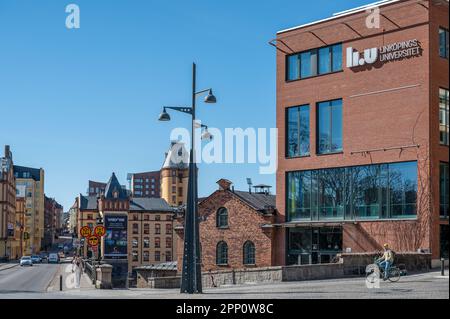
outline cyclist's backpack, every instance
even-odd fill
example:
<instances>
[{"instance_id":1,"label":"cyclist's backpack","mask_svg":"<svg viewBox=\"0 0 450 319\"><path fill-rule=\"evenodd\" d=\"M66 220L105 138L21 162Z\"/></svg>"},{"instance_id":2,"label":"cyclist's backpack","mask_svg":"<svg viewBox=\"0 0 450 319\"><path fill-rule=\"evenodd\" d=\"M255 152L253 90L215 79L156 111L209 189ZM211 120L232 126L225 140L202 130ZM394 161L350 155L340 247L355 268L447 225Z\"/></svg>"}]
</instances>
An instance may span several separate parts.
<instances>
[{"instance_id":1,"label":"cyclist's backpack","mask_svg":"<svg viewBox=\"0 0 450 319\"><path fill-rule=\"evenodd\" d=\"M395 263L396 256L396 252L395 251L391 249L392 258Z\"/></svg>"}]
</instances>

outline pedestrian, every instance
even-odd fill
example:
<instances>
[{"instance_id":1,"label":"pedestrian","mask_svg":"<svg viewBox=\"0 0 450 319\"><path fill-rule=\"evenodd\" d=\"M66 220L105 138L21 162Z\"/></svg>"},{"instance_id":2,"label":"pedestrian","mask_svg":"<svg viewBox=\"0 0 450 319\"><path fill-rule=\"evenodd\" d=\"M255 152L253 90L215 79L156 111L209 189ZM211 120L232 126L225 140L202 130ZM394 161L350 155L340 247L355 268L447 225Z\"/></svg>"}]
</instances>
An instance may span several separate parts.
<instances>
[{"instance_id":1,"label":"pedestrian","mask_svg":"<svg viewBox=\"0 0 450 319\"><path fill-rule=\"evenodd\" d=\"M83 272L83 263L81 257L78 255L76 255L73 260L72 263L72 272L75 273L75 288L80 288L81 281L81 277Z\"/></svg>"}]
</instances>

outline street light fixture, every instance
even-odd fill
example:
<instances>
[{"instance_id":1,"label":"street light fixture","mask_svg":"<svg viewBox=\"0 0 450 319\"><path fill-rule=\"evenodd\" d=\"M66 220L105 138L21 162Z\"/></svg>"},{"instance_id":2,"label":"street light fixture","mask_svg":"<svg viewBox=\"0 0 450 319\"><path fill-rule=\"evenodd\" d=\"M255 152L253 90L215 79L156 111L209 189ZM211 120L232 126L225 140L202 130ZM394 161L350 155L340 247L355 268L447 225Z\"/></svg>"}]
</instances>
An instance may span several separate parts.
<instances>
[{"instance_id":1,"label":"street light fixture","mask_svg":"<svg viewBox=\"0 0 450 319\"><path fill-rule=\"evenodd\" d=\"M204 90L196 91L196 64L193 62L192 97L192 107L177 107L167 106L163 107L163 111L159 117L159 121L170 121L170 116L167 112L167 108L177 111L190 114L192 118L191 139L191 145L189 165L188 193L185 214L184 248L182 274L181 293L186 293L190 294L197 293L202 293L202 280L201 271L200 248L198 209L198 189L197 174L198 174L195 155L195 134L196 120L195 116L196 106L196 97L207 92L209 94L205 97L204 102L209 104L216 103L217 100L213 93L211 88ZM201 124L201 127L206 129L202 137L212 139L212 135L207 130L207 126Z\"/></svg>"}]
</instances>

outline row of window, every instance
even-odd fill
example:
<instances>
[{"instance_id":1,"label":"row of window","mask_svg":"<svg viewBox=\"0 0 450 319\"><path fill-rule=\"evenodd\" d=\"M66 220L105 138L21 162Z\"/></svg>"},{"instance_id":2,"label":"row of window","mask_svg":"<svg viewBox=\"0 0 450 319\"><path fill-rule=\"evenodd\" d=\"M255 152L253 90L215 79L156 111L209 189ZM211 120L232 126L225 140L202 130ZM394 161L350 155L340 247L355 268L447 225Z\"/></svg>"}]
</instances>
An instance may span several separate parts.
<instances>
[{"instance_id":1,"label":"row of window","mask_svg":"<svg viewBox=\"0 0 450 319\"><path fill-rule=\"evenodd\" d=\"M417 162L401 162L403 163L382 164L329 169L287 172L287 213L289 221L302 220L322 220L335 219L339 220L370 219L384 219L416 216L417 182Z\"/></svg>"},{"instance_id":2,"label":"row of window","mask_svg":"<svg viewBox=\"0 0 450 319\"><path fill-rule=\"evenodd\" d=\"M146 262L150 261L150 252L148 251L144 251L143 254L142 258L144 262ZM132 261L134 262L138 262L139 260L139 256L138 251L132 251ZM170 251L166 251L165 254L165 261L168 262L172 261L172 252ZM161 261L161 252L159 251L155 251L154 256L154 260L157 261Z\"/></svg>"},{"instance_id":3,"label":"row of window","mask_svg":"<svg viewBox=\"0 0 450 319\"><path fill-rule=\"evenodd\" d=\"M440 163L440 217L443 218L448 218L449 216L449 202L450 198L449 183L449 164L447 163Z\"/></svg>"},{"instance_id":4,"label":"row of window","mask_svg":"<svg viewBox=\"0 0 450 319\"><path fill-rule=\"evenodd\" d=\"M150 214L147 214L143 215L143 220L146 221L150 221ZM139 215L137 214L132 215L132 221L138 221L139 219ZM161 215L154 215L154 220L156 221L160 221L161 219ZM165 219L166 221L170 221L172 220L172 216L169 214L167 214Z\"/></svg>"},{"instance_id":5,"label":"row of window","mask_svg":"<svg viewBox=\"0 0 450 319\"><path fill-rule=\"evenodd\" d=\"M135 234L139 234L139 224L135 223L133 223L132 226L132 233ZM172 229L172 224L166 224L165 227L165 233L168 234L172 234L173 228ZM150 224L144 224L143 227L143 233L146 234L150 234ZM161 234L161 224L155 224L154 233L157 234Z\"/></svg>"},{"instance_id":6,"label":"row of window","mask_svg":"<svg viewBox=\"0 0 450 319\"><path fill-rule=\"evenodd\" d=\"M440 57L447 58L448 60L449 56L449 30L443 28L439 28L439 51Z\"/></svg>"},{"instance_id":7,"label":"row of window","mask_svg":"<svg viewBox=\"0 0 450 319\"><path fill-rule=\"evenodd\" d=\"M243 246L243 265L256 265L256 249L254 243L250 241L246 241ZM216 264L220 266L224 266L228 265L228 246L225 241L221 241L217 244L216 251Z\"/></svg>"},{"instance_id":8,"label":"row of window","mask_svg":"<svg viewBox=\"0 0 450 319\"><path fill-rule=\"evenodd\" d=\"M342 99L327 101L317 103L317 154L323 154L341 152L343 149L343 134ZM310 155L310 109L309 105L303 105L301 106L286 108L287 127L286 128L286 157L306 156Z\"/></svg>"},{"instance_id":9,"label":"row of window","mask_svg":"<svg viewBox=\"0 0 450 319\"><path fill-rule=\"evenodd\" d=\"M335 45L329 46L317 49L310 50L296 54L287 56L287 80L289 81L307 78L319 75L340 71L342 70L342 44L337 44Z\"/></svg>"},{"instance_id":10,"label":"row of window","mask_svg":"<svg viewBox=\"0 0 450 319\"><path fill-rule=\"evenodd\" d=\"M439 91L439 112L440 134L440 143L443 145L449 145L449 91L448 89L440 88Z\"/></svg>"},{"instance_id":11,"label":"row of window","mask_svg":"<svg viewBox=\"0 0 450 319\"><path fill-rule=\"evenodd\" d=\"M155 237L157 238L154 238L154 248L161 248L161 240L159 237ZM150 238L146 237L143 240L143 248L150 248ZM166 244L166 248L172 248L172 238L170 237L166 237L165 242ZM137 238L133 238L132 241L132 248L139 248L139 239Z\"/></svg>"}]
</instances>

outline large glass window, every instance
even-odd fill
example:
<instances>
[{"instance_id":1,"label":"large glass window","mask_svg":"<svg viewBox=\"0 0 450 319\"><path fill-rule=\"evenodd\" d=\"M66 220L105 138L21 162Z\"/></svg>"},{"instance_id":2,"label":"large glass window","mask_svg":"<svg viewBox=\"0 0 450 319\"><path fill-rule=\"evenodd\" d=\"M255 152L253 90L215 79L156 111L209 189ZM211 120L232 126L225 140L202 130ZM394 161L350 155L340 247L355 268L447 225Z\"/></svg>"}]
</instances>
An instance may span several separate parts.
<instances>
[{"instance_id":1,"label":"large glass window","mask_svg":"<svg viewBox=\"0 0 450 319\"><path fill-rule=\"evenodd\" d=\"M449 56L449 31L443 28L439 28L439 51L440 57L447 58L448 60Z\"/></svg>"},{"instance_id":2,"label":"large glass window","mask_svg":"<svg viewBox=\"0 0 450 319\"><path fill-rule=\"evenodd\" d=\"M411 217L416 216L417 186L417 162L403 162L402 163L382 164L331 169L289 172L287 176L287 216L289 221L322 220L331 220L336 219L340 220L398 218Z\"/></svg>"},{"instance_id":3,"label":"large glass window","mask_svg":"<svg viewBox=\"0 0 450 319\"><path fill-rule=\"evenodd\" d=\"M309 113L309 105L305 105L297 107L292 107L287 109L287 153L287 157L306 156L310 154L310 141L309 143L310 136Z\"/></svg>"},{"instance_id":4,"label":"large glass window","mask_svg":"<svg viewBox=\"0 0 450 319\"><path fill-rule=\"evenodd\" d=\"M228 226L228 211L226 208L222 207L223 208L219 208L217 212L216 222L216 226L219 228L227 228Z\"/></svg>"},{"instance_id":5,"label":"large glass window","mask_svg":"<svg viewBox=\"0 0 450 319\"><path fill-rule=\"evenodd\" d=\"M307 78L321 74L325 74L342 70L342 44L336 44L336 45L310 50L300 53L288 56L286 60L287 65L286 69L287 73L286 79L289 81Z\"/></svg>"},{"instance_id":6,"label":"large glass window","mask_svg":"<svg viewBox=\"0 0 450 319\"><path fill-rule=\"evenodd\" d=\"M440 217L443 218L448 218L449 216L449 201L450 197L449 188L449 167L448 163L440 163Z\"/></svg>"},{"instance_id":7,"label":"large glass window","mask_svg":"<svg viewBox=\"0 0 450 319\"><path fill-rule=\"evenodd\" d=\"M447 89L440 88L439 91L439 102L440 100L439 109L440 134L440 143L444 145L449 145L449 90Z\"/></svg>"},{"instance_id":8,"label":"large glass window","mask_svg":"<svg viewBox=\"0 0 450 319\"><path fill-rule=\"evenodd\" d=\"M343 138L342 113L342 99L340 99L331 101L321 102L317 104L318 112L318 116L317 120L318 124L318 153L321 154L332 153L342 151L343 147L342 136Z\"/></svg>"}]
</instances>

